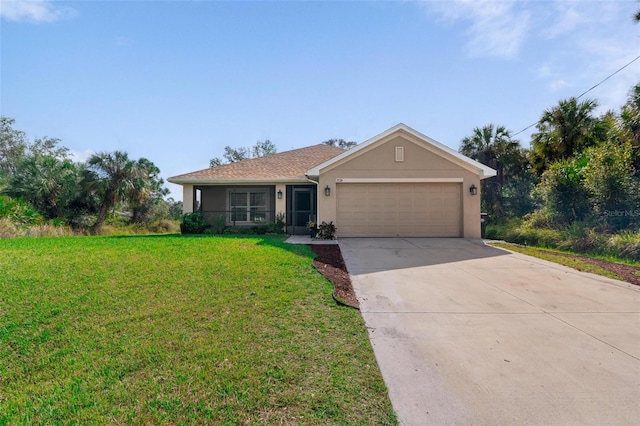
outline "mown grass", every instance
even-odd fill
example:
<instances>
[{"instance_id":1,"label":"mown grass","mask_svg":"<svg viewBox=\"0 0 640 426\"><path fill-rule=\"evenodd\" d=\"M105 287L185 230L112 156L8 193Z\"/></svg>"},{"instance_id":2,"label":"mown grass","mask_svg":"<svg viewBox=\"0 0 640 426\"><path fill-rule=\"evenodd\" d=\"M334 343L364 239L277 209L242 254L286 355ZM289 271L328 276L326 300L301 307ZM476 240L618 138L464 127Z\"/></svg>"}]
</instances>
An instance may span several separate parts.
<instances>
[{"instance_id":1,"label":"mown grass","mask_svg":"<svg viewBox=\"0 0 640 426\"><path fill-rule=\"evenodd\" d=\"M587 262L575 257L568 257L567 253L556 250L533 247L519 245L510 243L490 242L492 246L503 248L556 263L573 268L580 271L587 272L615 279L622 280L620 276L608 270Z\"/></svg>"},{"instance_id":2,"label":"mown grass","mask_svg":"<svg viewBox=\"0 0 640 426\"><path fill-rule=\"evenodd\" d=\"M285 245L280 237L195 237L169 236L24 238L0 240L0 424L53 423L344 424L392 424L396 421L359 312L334 304L331 284L312 268L312 253L307 247Z\"/></svg>"}]
</instances>

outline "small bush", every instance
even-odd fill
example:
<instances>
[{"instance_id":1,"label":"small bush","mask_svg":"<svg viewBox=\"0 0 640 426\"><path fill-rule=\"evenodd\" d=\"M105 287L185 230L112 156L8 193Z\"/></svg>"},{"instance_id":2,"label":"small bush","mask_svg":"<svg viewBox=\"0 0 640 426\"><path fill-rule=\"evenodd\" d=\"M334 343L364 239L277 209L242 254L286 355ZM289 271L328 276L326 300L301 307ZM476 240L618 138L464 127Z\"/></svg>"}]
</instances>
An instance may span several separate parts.
<instances>
[{"instance_id":1,"label":"small bush","mask_svg":"<svg viewBox=\"0 0 640 426\"><path fill-rule=\"evenodd\" d=\"M23 225L30 226L44 223L44 219L33 206L19 199L14 199L4 196L0 196L0 217L5 217L18 226Z\"/></svg>"},{"instance_id":2,"label":"small bush","mask_svg":"<svg viewBox=\"0 0 640 426\"><path fill-rule=\"evenodd\" d=\"M14 238L20 236L19 230L9 219L5 218L0 218L0 238Z\"/></svg>"},{"instance_id":3,"label":"small bush","mask_svg":"<svg viewBox=\"0 0 640 426\"><path fill-rule=\"evenodd\" d=\"M159 219L159 220L152 222L149 227L149 231L155 233L175 233L180 231L180 227L178 222L174 220L166 219Z\"/></svg>"},{"instance_id":4,"label":"small bush","mask_svg":"<svg viewBox=\"0 0 640 426\"><path fill-rule=\"evenodd\" d=\"M284 213L279 213L276 215L276 219L273 225L275 233L282 234L286 233L285 232L286 222L286 218Z\"/></svg>"},{"instance_id":5,"label":"small bush","mask_svg":"<svg viewBox=\"0 0 640 426\"><path fill-rule=\"evenodd\" d=\"M489 239L500 240L505 240L506 236L509 231L522 225L522 221L519 219L511 219L503 223L495 224L490 223L486 225L485 232L485 238Z\"/></svg>"},{"instance_id":6,"label":"small bush","mask_svg":"<svg viewBox=\"0 0 640 426\"><path fill-rule=\"evenodd\" d=\"M227 227L227 219L225 215L221 215L217 217L216 217L213 224L213 229L215 234L223 234L225 230Z\"/></svg>"},{"instance_id":7,"label":"small bush","mask_svg":"<svg viewBox=\"0 0 640 426\"><path fill-rule=\"evenodd\" d=\"M180 225L180 230L182 234L203 234L207 226L206 220L202 214L198 212L193 212L184 214L182 218L182 222Z\"/></svg>"},{"instance_id":8,"label":"small bush","mask_svg":"<svg viewBox=\"0 0 640 426\"><path fill-rule=\"evenodd\" d=\"M557 223L554 214L550 210L541 208L525 216L523 224L528 227L533 228L553 228L557 227Z\"/></svg>"},{"instance_id":9,"label":"small bush","mask_svg":"<svg viewBox=\"0 0 640 426\"><path fill-rule=\"evenodd\" d=\"M488 239L501 239L505 241L523 245L536 246L562 250L585 254L611 256L620 259L625 259L636 262L640 261L640 231L627 231L612 235L603 233L597 229L583 222L575 222L559 229L543 228L532 228L528 220L521 224L510 227L506 225L488 225L486 231Z\"/></svg>"},{"instance_id":10,"label":"small bush","mask_svg":"<svg viewBox=\"0 0 640 426\"><path fill-rule=\"evenodd\" d=\"M33 237L51 237L68 236L73 235L72 230L67 227L63 226L56 226L53 224L43 224L39 225L35 225L30 227L26 230L26 236Z\"/></svg>"},{"instance_id":11,"label":"small bush","mask_svg":"<svg viewBox=\"0 0 640 426\"><path fill-rule=\"evenodd\" d=\"M73 229L85 233L89 232L92 227L95 224L97 217L94 215L86 213L80 213L69 218L68 223Z\"/></svg>"},{"instance_id":12,"label":"small bush","mask_svg":"<svg viewBox=\"0 0 640 426\"><path fill-rule=\"evenodd\" d=\"M574 223L566 227L561 230L562 238L555 247L562 250L568 250L580 253L592 253L597 254L601 253L607 237L597 232L593 228L587 227L583 222L574 222Z\"/></svg>"},{"instance_id":13,"label":"small bush","mask_svg":"<svg viewBox=\"0 0 640 426\"><path fill-rule=\"evenodd\" d=\"M250 228L252 234L260 235L264 235L267 234L268 229L268 225L266 224L258 224L260 225L255 225Z\"/></svg>"},{"instance_id":14,"label":"small bush","mask_svg":"<svg viewBox=\"0 0 640 426\"><path fill-rule=\"evenodd\" d=\"M520 226L509 230L505 233L504 238L505 241L511 242L524 245L529 245L547 247L551 248L556 247L558 243L562 240L562 236L559 231L551 229L535 229L524 226Z\"/></svg>"},{"instance_id":15,"label":"small bush","mask_svg":"<svg viewBox=\"0 0 640 426\"><path fill-rule=\"evenodd\" d=\"M335 238L336 228L332 220L328 223L323 221L318 227L318 236L320 239L327 240L332 240Z\"/></svg>"},{"instance_id":16,"label":"small bush","mask_svg":"<svg viewBox=\"0 0 640 426\"><path fill-rule=\"evenodd\" d=\"M606 254L635 261L640 261L640 231L638 232L624 232L616 235L612 235L606 242L605 246Z\"/></svg>"}]
</instances>

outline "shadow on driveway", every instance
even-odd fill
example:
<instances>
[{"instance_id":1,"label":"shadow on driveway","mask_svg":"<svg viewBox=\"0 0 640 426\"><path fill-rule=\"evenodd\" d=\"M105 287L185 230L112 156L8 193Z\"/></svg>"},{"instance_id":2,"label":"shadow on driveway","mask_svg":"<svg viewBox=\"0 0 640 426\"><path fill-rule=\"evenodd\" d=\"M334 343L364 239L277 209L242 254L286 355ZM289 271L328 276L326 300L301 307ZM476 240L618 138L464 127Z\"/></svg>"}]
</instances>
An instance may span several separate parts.
<instances>
[{"instance_id":1,"label":"shadow on driveway","mask_svg":"<svg viewBox=\"0 0 640 426\"><path fill-rule=\"evenodd\" d=\"M492 257L510 255L508 251L486 245L480 240L474 240L443 238L347 238L339 240L339 245L347 263L348 270L353 275L378 271L438 265L473 260L478 260Z\"/></svg>"}]
</instances>

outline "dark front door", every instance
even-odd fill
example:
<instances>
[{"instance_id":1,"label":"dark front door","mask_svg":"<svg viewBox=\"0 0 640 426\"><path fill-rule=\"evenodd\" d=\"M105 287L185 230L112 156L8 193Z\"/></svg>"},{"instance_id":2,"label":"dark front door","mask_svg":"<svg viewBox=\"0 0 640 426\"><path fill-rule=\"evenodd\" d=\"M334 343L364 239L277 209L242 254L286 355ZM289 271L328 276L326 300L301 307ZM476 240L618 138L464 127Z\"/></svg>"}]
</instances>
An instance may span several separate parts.
<instances>
[{"instance_id":1,"label":"dark front door","mask_svg":"<svg viewBox=\"0 0 640 426\"><path fill-rule=\"evenodd\" d=\"M296 187L292 188L292 218L291 222L293 226L292 233L297 235L302 234L308 234L309 232L307 225L309 221L315 221L316 214L315 205L315 192L313 187L308 186L304 187Z\"/></svg>"}]
</instances>

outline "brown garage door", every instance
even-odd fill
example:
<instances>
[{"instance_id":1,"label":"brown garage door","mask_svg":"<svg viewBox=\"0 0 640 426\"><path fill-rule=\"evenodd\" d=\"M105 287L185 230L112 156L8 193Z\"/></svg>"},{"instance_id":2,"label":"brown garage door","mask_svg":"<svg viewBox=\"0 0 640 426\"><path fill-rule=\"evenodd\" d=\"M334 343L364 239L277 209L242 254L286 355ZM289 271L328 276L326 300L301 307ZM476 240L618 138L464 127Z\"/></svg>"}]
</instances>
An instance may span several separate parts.
<instances>
[{"instance_id":1,"label":"brown garage door","mask_svg":"<svg viewBox=\"0 0 640 426\"><path fill-rule=\"evenodd\" d=\"M344 237L382 236L387 237L403 236L410 237L461 237L461 185L457 183L339 183L337 187L337 221L338 235Z\"/></svg>"}]
</instances>

